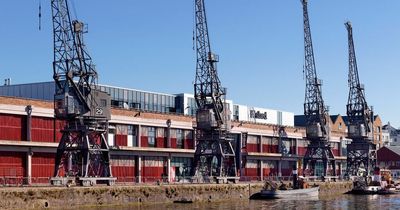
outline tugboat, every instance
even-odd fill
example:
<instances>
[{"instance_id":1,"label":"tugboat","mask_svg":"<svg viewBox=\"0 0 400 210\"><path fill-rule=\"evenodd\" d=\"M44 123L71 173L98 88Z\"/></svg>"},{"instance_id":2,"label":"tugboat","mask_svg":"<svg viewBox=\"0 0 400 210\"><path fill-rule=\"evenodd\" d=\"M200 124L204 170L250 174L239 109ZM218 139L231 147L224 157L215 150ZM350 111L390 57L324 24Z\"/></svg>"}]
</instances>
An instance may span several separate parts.
<instances>
[{"instance_id":1,"label":"tugboat","mask_svg":"<svg viewBox=\"0 0 400 210\"><path fill-rule=\"evenodd\" d=\"M363 195L378 194L393 194L397 193L396 188L392 186L391 174L389 170L380 170L378 166L374 169L374 173L373 176L368 177L366 176L362 176L363 172L364 171L360 171L359 176L353 178L353 189L347 193L352 194L359 194Z\"/></svg>"}]
</instances>

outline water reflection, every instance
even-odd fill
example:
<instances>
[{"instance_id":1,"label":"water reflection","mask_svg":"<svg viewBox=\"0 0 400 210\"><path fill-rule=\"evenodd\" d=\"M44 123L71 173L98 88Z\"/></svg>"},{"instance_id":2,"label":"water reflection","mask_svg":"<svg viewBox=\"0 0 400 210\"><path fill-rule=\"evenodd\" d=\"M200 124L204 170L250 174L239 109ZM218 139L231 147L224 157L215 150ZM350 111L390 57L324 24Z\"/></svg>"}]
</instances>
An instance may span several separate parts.
<instances>
[{"instance_id":1,"label":"water reflection","mask_svg":"<svg viewBox=\"0 0 400 210\"><path fill-rule=\"evenodd\" d=\"M204 203L182 204L158 204L152 205L130 206L101 207L93 208L89 208L86 210L93 209L104 210L108 209L117 210L161 210L165 209L170 210L184 210L191 209L198 210L202 209L223 210L265 210L270 209L277 210L281 209L296 210L320 209L333 210L361 210L400 209L400 195L340 195L342 196L328 197L322 197L318 199L284 200L286 199L276 200L248 200L240 201L218 202Z\"/></svg>"}]
</instances>

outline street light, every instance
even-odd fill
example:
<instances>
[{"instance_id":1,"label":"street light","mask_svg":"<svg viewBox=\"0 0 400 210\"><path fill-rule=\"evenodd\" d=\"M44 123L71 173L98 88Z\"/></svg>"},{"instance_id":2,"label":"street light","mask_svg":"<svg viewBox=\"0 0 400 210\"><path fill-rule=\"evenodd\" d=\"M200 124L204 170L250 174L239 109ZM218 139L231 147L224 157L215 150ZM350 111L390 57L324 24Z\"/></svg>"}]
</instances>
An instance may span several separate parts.
<instances>
[{"instance_id":1,"label":"street light","mask_svg":"<svg viewBox=\"0 0 400 210\"><path fill-rule=\"evenodd\" d=\"M167 127L167 147L170 148L171 148L171 142L170 133L171 119L167 119L166 123Z\"/></svg>"},{"instance_id":2,"label":"street light","mask_svg":"<svg viewBox=\"0 0 400 210\"><path fill-rule=\"evenodd\" d=\"M287 146L283 144L283 137L287 137L287 135L283 126L279 126L281 127L277 128L278 132L278 138L279 136L278 143L278 148L280 155L281 153L280 160L278 167L278 176L280 180L282 176L282 161L284 161L284 157L286 157L287 156L289 151L288 150L286 147Z\"/></svg>"}]
</instances>

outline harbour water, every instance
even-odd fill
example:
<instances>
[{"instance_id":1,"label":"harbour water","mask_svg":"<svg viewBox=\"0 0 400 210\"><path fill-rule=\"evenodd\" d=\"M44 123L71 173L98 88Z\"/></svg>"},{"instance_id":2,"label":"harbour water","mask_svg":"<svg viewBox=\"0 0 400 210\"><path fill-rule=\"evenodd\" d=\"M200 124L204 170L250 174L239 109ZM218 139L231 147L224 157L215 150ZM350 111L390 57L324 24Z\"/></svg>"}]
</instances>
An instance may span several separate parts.
<instances>
[{"instance_id":1,"label":"harbour water","mask_svg":"<svg viewBox=\"0 0 400 210\"><path fill-rule=\"evenodd\" d=\"M105 209L120 210L161 210L165 209L172 210L203 209L226 210L256 210L271 209L275 210L284 209L298 209L302 210L315 209L340 210L360 210L369 209L373 210L394 209L400 209L400 195L340 195L333 197L325 197L317 199L287 200L282 199L278 200L257 200L235 201L201 203L183 204L162 204L146 205L102 207L91 208L89 209L107 210Z\"/></svg>"}]
</instances>

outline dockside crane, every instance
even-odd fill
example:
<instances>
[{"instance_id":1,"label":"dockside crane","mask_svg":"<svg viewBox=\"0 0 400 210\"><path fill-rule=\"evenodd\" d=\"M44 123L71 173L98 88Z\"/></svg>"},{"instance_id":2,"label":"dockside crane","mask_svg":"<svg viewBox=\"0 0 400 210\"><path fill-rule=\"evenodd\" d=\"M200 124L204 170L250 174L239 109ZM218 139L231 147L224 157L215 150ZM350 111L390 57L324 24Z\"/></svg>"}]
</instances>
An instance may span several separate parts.
<instances>
[{"instance_id":1,"label":"dockside crane","mask_svg":"<svg viewBox=\"0 0 400 210\"><path fill-rule=\"evenodd\" d=\"M55 161L54 177L50 178L53 185L63 185L72 182L76 182L86 186L93 185L99 183L113 184L117 178L112 177L110 162L109 148L105 137L110 117L110 97L107 93L100 91L97 84L98 76L97 72L90 56L85 46L83 36L85 30L85 26L82 22L75 20L71 21L71 18L67 0L51 0L54 46L53 77L55 84L54 106L55 118L65 122L65 126L62 130L62 137L58 146Z\"/></svg>"},{"instance_id":2,"label":"dockside crane","mask_svg":"<svg viewBox=\"0 0 400 210\"><path fill-rule=\"evenodd\" d=\"M335 160L329 141L330 133L329 116L327 108L324 104L321 87L322 83L320 79L318 79L315 64L312 41L308 13L307 0L301 0L303 8L304 36L305 54L304 71L306 82L304 112L306 123L306 137L310 142L307 147L303 162L303 170L310 169L313 173L316 168L316 164L322 164L323 166L322 176L328 176L328 166L330 163L332 170L331 175L335 175Z\"/></svg>"},{"instance_id":3,"label":"dockside crane","mask_svg":"<svg viewBox=\"0 0 400 210\"><path fill-rule=\"evenodd\" d=\"M351 143L347 145L347 175L352 176L357 176L366 177L372 173L376 165L376 146L373 141L373 111L368 107L367 102L365 97L364 86L360 83L356 59L354 43L353 41L352 24L348 20L345 24L348 34L349 65L348 79L349 93L347 106L348 128L348 138L352 139ZM359 173L364 171L367 173Z\"/></svg>"},{"instance_id":4,"label":"dockside crane","mask_svg":"<svg viewBox=\"0 0 400 210\"><path fill-rule=\"evenodd\" d=\"M239 178L237 173L235 153L231 143L233 139L230 133L230 118L228 106L225 103L226 90L222 86L218 76L216 64L219 60L217 55L212 53L209 38L204 0L195 0L195 27L196 49L197 60L196 65L196 74L194 88L194 96L197 104L196 123L195 129L196 135L196 148L194 157L193 178L205 181L210 181L223 182L232 181L236 182Z\"/></svg>"}]
</instances>

